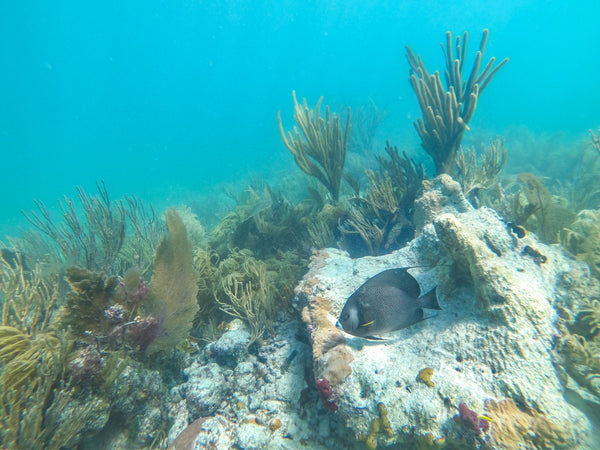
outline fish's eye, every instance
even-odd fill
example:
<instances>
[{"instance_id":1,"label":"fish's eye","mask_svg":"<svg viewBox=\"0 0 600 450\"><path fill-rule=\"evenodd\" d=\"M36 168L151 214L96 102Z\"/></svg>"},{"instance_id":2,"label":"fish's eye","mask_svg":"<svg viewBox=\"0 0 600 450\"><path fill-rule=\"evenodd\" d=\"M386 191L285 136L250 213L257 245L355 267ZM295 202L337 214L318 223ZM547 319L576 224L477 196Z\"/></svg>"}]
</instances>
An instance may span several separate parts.
<instances>
[{"instance_id":1,"label":"fish's eye","mask_svg":"<svg viewBox=\"0 0 600 450\"><path fill-rule=\"evenodd\" d=\"M344 313L341 318L344 321L349 319L350 315L349 313Z\"/></svg>"}]
</instances>

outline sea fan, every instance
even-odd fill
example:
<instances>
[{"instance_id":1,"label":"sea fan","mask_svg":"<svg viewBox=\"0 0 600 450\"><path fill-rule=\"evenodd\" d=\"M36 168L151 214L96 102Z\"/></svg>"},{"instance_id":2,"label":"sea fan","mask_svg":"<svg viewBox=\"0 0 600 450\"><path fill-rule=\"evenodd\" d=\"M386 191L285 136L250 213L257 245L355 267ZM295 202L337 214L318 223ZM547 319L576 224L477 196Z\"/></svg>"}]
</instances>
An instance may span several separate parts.
<instances>
[{"instance_id":1,"label":"sea fan","mask_svg":"<svg viewBox=\"0 0 600 450\"><path fill-rule=\"evenodd\" d=\"M174 209L166 210L166 220L168 232L157 249L153 270L150 292L150 299L146 312L160 318L160 331L158 337L147 349L151 352L156 352L162 350L169 350L185 339L192 325L193 320L198 308L196 297L198 289L196 277L192 263L192 247L188 239L185 227L181 219Z\"/></svg>"}]
</instances>

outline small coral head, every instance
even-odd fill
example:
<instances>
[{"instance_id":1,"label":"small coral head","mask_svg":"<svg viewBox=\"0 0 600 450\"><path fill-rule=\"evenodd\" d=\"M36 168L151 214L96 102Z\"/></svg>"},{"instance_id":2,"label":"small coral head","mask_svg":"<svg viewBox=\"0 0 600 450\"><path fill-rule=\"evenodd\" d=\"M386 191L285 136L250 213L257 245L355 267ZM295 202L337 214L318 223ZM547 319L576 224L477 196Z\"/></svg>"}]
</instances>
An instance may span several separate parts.
<instances>
[{"instance_id":1,"label":"small coral head","mask_svg":"<svg viewBox=\"0 0 600 450\"><path fill-rule=\"evenodd\" d=\"M317 380L316 384L320 394L323 399L329 400L333 395L333 391L330 384L328 380L324 378L322 378Z\"/></svg>"},{"instance_id":2,"label":"small coral head","mask_svg":"<svg viewBox=\"0 0 600 450\"><path fill-rule=\"evenodd\" d=\"M76 357L69 363L67 368L73 384L83 383L92 381L98 377L104 368L104 362L101 356L97 351L90 347L87 347L77 352Z\"/></svg>"},{"instance_id":3,"label":"small coral head","mask_svg":"<svg viewBox=\"0 0 600 450\"><path fill-rule=\"evenodd\" d=\"M489 416L479 415L474 411L468 408L465 403L460 403L459 408L459 417L460 421L470 429L474 431L478 434L481 434L481 432L487 433L490 429L490 424L492 420Z\"/></svg>"},{"instance_id":4,"label":"small coral head","mask_svg":"<svg viewBox=\"0 0 600 450\"><path fill-rule=\"evenodd\" d=\"M127 324L126 335L127 341L134 345L138 345L141 351L145 351L148 347L158 336L161 330L161 322L159 318L152 315L150 315L143 318L137 316L134 321Z\"/></svg>"},{"instance_id":5,"label":"small coral head","mask_svg":"<svg viewBox=\"0 0 600 450\"><path fill-rule=\"evenodd\" d=\"M138 281L137 286L133 289L128 289L126 285L122 284L125 290L125 298L128 303L139 303L143 302L146 298L149 292L149 288L148 284L144 278L140 277Z\"/></svg>"},{"instance_id":6,"label":"small coral head","mask_svg":"<svg viewBox=\"0 0 600 450\"><path fill-rule=\"evenodd\" d=\"M322 400L323 406L329 411L334 412L338 410L338 406L332 399L334 393L332 388L328 380L324 378L319 378L316 382L319 393Z\"/></svg>"},{"instance_id":7,"label":"small coral head","mask_svg":"<svg viewBox=\"0 0 600 450\"><path fill-rule=\"evenodd\" d=\"M104 316L110 323L115 324L123 323L125 321L125 317L127 313L126 309L121 305L117 303L117 304L112 305L103 312Z\"/></svg>"}]
</instances>

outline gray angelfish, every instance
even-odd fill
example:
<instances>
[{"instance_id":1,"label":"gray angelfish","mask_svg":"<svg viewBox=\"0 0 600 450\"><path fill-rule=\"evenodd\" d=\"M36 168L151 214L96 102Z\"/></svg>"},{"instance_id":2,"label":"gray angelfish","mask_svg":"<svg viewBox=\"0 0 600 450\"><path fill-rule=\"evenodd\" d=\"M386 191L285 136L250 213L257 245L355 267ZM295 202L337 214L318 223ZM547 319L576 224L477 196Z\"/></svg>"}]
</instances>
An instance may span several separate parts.
<instances>
[{"instance_id":1,"label":"gray angelfish","mask_svg":"<svg viewBox=\"0 0 600 450\"><path fill-rule=\"evenodd\" d=\"M373 336L394 331L408 327L424 319L423 308L441 310L438 302L435 288L422 296L420 287L416 279L406 271L411 267L386 270L369 279L349 297L340 314L338 325L346 332L355 336L371 339L381 339Z\"/></svg>"}]
</instances>

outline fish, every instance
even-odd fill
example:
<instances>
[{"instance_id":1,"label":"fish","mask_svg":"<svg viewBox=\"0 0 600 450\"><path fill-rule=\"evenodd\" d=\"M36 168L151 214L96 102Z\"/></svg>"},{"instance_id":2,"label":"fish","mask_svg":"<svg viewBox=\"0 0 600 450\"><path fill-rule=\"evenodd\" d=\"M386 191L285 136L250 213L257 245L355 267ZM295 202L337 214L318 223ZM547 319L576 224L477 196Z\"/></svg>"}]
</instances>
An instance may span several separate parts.
<instances>
[{"instance_id":1,"label":"fish","mask_svg":"<svg viewBox=\"0 0 600 450\"><path fill-rule=\"evenodd\" d=\"M421 290L418 281L407 271L413 267L406 267L386 270L370 278L349 297L342 310L336 325L347 333L359 337L375 340L383 339L376 336L402 329L424 320L424 309L441 310L437 300L436 287L421 296Z\"/></svg>"}]
</instances>

